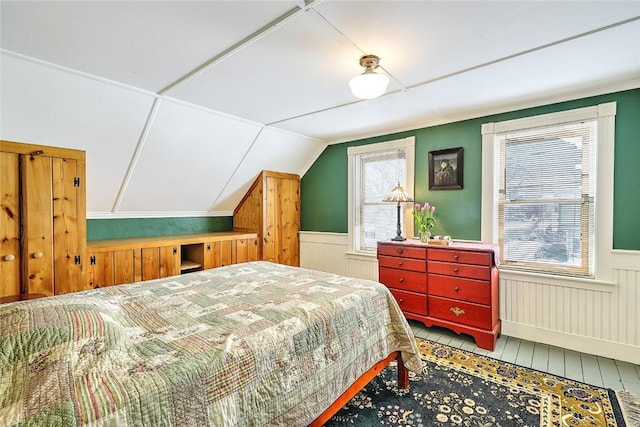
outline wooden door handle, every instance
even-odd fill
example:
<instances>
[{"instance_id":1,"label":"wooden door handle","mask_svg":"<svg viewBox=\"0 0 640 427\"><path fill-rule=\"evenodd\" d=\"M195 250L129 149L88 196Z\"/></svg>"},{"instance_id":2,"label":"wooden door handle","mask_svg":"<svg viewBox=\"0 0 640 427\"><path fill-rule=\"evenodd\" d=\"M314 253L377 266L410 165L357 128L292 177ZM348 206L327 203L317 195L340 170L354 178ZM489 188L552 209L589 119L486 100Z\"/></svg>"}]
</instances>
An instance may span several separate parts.
<instances>
[{"instance_id":1,"label":"wooden door handle","mask_svg":"<svg viewBox=\"0 0 640 427\"><path fill-rule=\"evenodd\" d=\"M43 258L43 253L41 252L36 252L33 254L33 258L34 258L38 259Z\"/></svg>"},{"instance_id":2,"label":"wooden door handle","mask_svg":"<svg viewBox=\"0 0 640 427\"><path fill-rule=\"evenodd\" d=\"M14 261L15 259L15 255L11 254L7 254L9 255L5 255L4 258L5 261Z\"/></svg>"}]
</instances>

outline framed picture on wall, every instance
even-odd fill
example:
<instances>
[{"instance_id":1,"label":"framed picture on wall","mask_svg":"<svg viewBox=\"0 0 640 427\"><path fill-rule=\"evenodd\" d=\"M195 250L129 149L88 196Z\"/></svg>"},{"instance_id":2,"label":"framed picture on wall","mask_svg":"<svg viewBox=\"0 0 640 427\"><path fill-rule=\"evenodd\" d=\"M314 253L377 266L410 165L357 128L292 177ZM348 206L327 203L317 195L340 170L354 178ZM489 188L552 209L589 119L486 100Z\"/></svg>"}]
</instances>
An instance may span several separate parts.
<instances>
[{"instance_id":1,"label":"framed picture on wall","mask_svg":"<svg viewBox=\"0 0 640 427\"><path fill-rule=\"evenodd\" d=\"M428 152L429 182L429 190L451 190L463 188L463 147Z\"/></svg>"}]
</instances>

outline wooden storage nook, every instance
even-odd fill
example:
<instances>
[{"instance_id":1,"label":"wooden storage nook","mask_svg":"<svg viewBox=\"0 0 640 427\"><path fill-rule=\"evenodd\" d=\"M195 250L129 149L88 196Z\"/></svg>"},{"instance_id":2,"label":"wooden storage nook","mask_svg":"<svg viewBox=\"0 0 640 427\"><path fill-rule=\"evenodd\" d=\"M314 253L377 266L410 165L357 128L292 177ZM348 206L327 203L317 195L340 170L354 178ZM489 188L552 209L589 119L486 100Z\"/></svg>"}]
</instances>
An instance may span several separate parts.
<instances>
[{"instance_id":1,"label":"wooden storage nook","mask_svg":"<svg viewBox=\"0 0 640 427\"><path fill-rule=\"evenodd\" d=\"M445 327L458 333L465 333L475 338L477 346L492 351L501 330L501 322L499 318L499 273L497 263L497 247L488 244L455 242L450 246L438 246L425 244L415 240L408 240L403 242L378 242L379 281L387 286L396 299L406 317L423 323L427 326L435 325Z\"/></svg>"},{"instance_id":2,"label":"wooden storage nook","mask_svg":"<svg viewBox=\"0 0 640 427\"><path fill-rule=\"evenodd\" d=\"M256 233L230 232L211 233L142 238L118 239L91 241L87 243L88 267L88 286L94 288L154 279L231 264L258 260L258 242Z\"/></svg>"}]
</instances>

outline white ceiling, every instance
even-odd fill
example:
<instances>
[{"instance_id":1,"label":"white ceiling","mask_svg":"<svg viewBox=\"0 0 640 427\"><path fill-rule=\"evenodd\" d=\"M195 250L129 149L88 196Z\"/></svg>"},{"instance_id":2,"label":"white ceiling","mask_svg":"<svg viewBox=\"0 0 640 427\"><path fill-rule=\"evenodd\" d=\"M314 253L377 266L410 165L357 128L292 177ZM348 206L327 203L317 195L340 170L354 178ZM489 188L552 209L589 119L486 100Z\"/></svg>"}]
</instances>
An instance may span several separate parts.
<instances>
[{"instance_id":1,"label":"white ceiling","mask_svg":"<svg viewBox=\"0 0 640 427\"><path fill-rule=\"evenodd\" d=\"M640 87L640 1L126 1L0 1L1 35L0 138L87 150L89 217L174 215L229 214L261 169L303 174L327 144L632 87ZM381 56L381 71L392 77L386 95L367 102L354 98L348 90L348 80L362 71L357 60L364 52Z\"/></svg>"}]
</instances>

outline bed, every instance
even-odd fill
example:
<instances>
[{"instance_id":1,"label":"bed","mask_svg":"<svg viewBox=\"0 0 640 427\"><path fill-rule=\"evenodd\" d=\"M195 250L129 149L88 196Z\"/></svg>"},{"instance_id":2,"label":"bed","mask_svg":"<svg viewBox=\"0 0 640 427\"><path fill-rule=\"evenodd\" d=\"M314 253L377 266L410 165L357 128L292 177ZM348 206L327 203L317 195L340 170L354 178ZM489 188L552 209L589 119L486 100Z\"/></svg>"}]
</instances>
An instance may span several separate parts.
<instances>
[{"instance_id":1,"label":"bed","mask_svg":"<svg viewBox=\"0 0 640 427\"><path fill-rule=\"evenodd\" d=\"M391 294L383 285L375 282L261 261L257 261L161 279L21 302L0 305L0 425L182 426L271 425L302 426L328 418L342 392L344 400L399 353L403 365L414 371L421 367L412 332Z\"/></svg>"}]
</instances>

